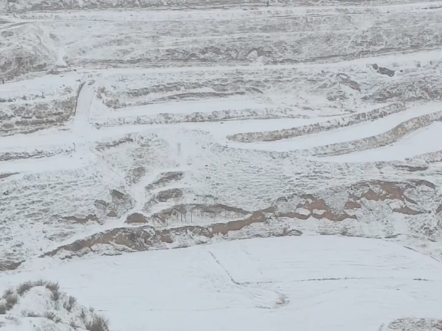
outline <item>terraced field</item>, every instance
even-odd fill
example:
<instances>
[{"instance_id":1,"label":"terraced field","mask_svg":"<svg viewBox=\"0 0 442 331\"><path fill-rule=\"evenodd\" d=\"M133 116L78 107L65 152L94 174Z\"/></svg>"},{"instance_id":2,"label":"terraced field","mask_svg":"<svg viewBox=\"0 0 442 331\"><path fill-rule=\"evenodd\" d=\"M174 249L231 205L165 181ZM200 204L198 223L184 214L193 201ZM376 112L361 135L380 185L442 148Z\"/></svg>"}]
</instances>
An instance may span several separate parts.
<instances>
[{"instance_id":1,"label":"terraced field","mask_svg":"<svg viewBox=\"0 0 442 331\"><path fill-rule=\"evenodd\" d=\"M442 145L438 143L438 124L442 118L440 37L442 12L437 3L331 3L326 7L316 3L257 4L228 4L224 8L192 6L178 11L158 10L132 10L127 2L121 9L81 10L75 3L65 4L64 11L55 3L22 2L8 4L2 17L2 76L6 81L0 88L0 150L2 241L12 248L2 259L4 267L75 242L75 254L87 254L92 247L81 245L90 235L111 251L135 249L126 236L143 236L147 226L159 240L135 245L138 249L187 245L194 239L180 239L185 231L196 231L202 243L219 234L228 238L272 235L310 227L345 228L348 234L381 237L409 236L435 239L440 234L440 165ZM382 211L383 221L372 214ZM89 1L84 6L104 6ZM364 228L375 227L374 234ZM7 52L15 53L13 62Z\"/></svg>"},{"instance_id":2,"label":"terraced field","mask_svg":"<svg viewBox=\"0 0 442 331\"><path fill-rule=\"evenodd\" d=\"M0 83L0 125L0 249L0 272L16 274L42 264L80 257L85 259L158 249L181 248L220 241L266 237L330 235L375 238L400 244L438 260L442 259L441 235L442 209L442 3L435 1L271 1L204 1L87 1L19 0L0 3ZM407 319L380 327L384 330L404 330L421 322ZM423 324L428 330L439 322L427 319ZM382 316L393 320L402 316Z\"/></svg>"}]
</instances>

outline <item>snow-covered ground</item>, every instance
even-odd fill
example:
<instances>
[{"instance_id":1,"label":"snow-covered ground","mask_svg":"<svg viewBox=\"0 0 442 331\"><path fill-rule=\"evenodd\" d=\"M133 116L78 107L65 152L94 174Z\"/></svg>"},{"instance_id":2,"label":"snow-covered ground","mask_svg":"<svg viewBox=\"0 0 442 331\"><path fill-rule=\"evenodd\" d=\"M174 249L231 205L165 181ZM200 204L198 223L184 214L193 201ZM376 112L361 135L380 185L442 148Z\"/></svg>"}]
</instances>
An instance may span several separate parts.
<instances>
[{"instance_id":1,"label":"snow-covered ground","mask_svg":"<svg viewBox=\"0 0 442 331\"><path fill-rule=\"evenodd\" d=\"M430 114L442 112L442 102L435 102L433 103L428 103L423 106L415 106L405 111L372 121L350 126L351 127L341 128L327 132L302 136L290 139L285 139L281 141L254 143L246 144L245 147L255 149L259 149L281 151L288 151L302 149L307 149L318 146L333 144L357 140L379 135L388 131L400 124L411 119ZM439 150L441 146L433 146L433 148L422 150L417 149L411 156ZM376 160L378 159L374 158L361 160L363 162ZM261 130L264 131L270 131L273 129ZM346 162L344 158L340 162ZM289 128L288 124L285 128Z\"/></svg>"},{"instance_id":2,"label":"snow-covered ground","mask_svg":"<svg viewBox=\"0 0 442 331\"><path fill-rule=\"evenodd\" d=\"M0 289L35 277L55 280L83 304L94 306L111 319L112 331L161 330L272 330L395 330L400 325L436 325L441 317L442 205L442 1L417 2L412 0L304 1L230 1L84 0L78 1L22 0L0 2L0 265ZM32 325L34 317L24 316L22 325ZM48 291L36 288L28 299ZM429 331L426 326L409 330Z\"/></svg>"},{"instance_id":3,"label":"snow-covered ground","mask_svg":"<svg viewBox=\"0 0 442 331\"><path fill-rule=\"evenodd\" d=\"M425 128L407 136L399 141L388 146L362 152L358 152L339 156L321 158L324 160L339 162L371 162L375 160L381 161L404 160L418 155L440 151L442 138L442 123L436 122Z\"/></svg>"},{"instance_id":4,"label":"snow-covered ground","mask_svg":"<svg viewBox=\"0 0 442 331\"><path fill-rule=\"evenodd\" d=\"M113 257L98 257L45 266L45 261L34 269L11 275L0 275L0 291L27 280L48 279L60 282L62 290L76 297L82 304L95 307L99 313L109 318L111 329L115 331L172 330L240 330L244 328L256 330L289 330L293 329L343 331L351 330L374 331L396 319L406 317L439 318L442 301L442 265L435 260L395 244L387 243L380 240L324 236L307 237L262 239L255 239L168 251L153 251Z\"/></svg>"},{"instance_id":5,"label":"snow-covered ground","mask_svg":"<svg viewBox=\"0 0 442 331\"><path fill-rule=\"evenodd\" d=\"M403 182L416 179L415 173L403 169L431 169L416 176L434 185L435 192L430 204L422 208L431 213L431 224L437 223L440 178L433 175L439 171L437 123L440 119L442 11L437 1L422 3L403 1L276 3L271 4L230 2L217 9L218 3L137 3L142 9L134 9L131 1L112 3L97 1L60 3L31 0L3 5L0 28L3 39L0 60L2 71L0 90L0 203L2 239L14 248L3 261L18 261L74 238L114 227L127 227L126 218L135 213L143 214L148 223L159 227L189 224L183 208L198 208L198 217L192 219L195 225L234 221L240 217L275 206L282 199L299 194L313 194L325 188L344 187L363 181ZM223 212L204 211L212 206L222 206ZM413 158L411 168L404 168L404 158ZM329 206L334 210L345 204L333 202ZM388 148L403 148L406 152L392 151ZM342 217L355 213L341 210ZM40 231L28 231L29 224ZM356 216L360 222L369 215Z\"/></svg>"}]
</instances>

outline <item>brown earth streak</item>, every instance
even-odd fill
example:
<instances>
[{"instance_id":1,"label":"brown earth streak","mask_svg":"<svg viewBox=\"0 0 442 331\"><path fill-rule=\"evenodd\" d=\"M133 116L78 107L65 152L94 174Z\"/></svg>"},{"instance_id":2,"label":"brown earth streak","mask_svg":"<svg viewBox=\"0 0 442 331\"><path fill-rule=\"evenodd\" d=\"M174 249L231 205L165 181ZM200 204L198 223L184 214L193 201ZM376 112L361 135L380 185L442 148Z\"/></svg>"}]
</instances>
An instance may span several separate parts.
<instances>
[{"instance_id":1,"label":"brown earth streak","mask_svg":"<svg viewBox=\"0 0 442 331\"><path fill-rule=\"evenodd\" d=\"M342 210L332 209L321 196L338 192L335 187L330 192L326 190L317 193L296 195L288 198L281 198L276 201L276 205L252 213L239 208L222 205L179 205L165 210L153 216L164 222L176 212L184 214L195 209L201 212L220 212L229 211L241 216L241 219L222 223L218 223L201 226L197 225L188 225L167 229L158 229L149 225L133 228L120 228L111 230L65 245L43 255L44 256L53 256L62 250L71 252L75 252L85 249L89 249L98 244L118 245L133 251L143 251L152 248L168 248L167 244L176 244L173 248L184 247L182 242L186 242L186 238L197 244L207 242L207 240L216 236L226 237L231 233L237 232L254 224L264 224L264 228L256 236L302 235L298 230L273 233L267 220L281 217L286 217L300 219L307 219L311 217L318 219L327 219L331 221L341 221L347 218L358 220L357 216L348 214L345 210L360 210L360 214L371 212L370 207L363 203L363 200L381 203L387 200L397 200L402 202L403 206L394 209L390 212L411 215L415 215L431 212L418 207L418 203L405 195L407 189L416 189L423 186L436 190L435 184L422 180L412 180L405 182L393 182L376 180L360 182L349 186L339 188L348 193L346 201L342 203ZM281 204L286 204L290 210L291 200L298 202L292 204L291 211L280 212ZM309 215L301 214L296 211L299 207L310 211ZM437 211L442 211L442 204ZM140 220L145 221L142 214ZM417 211L409 206L415 206Z\"/></svg>"},{"instance_id":2,"label":"brown earth streak","mask_svg":"<svg viewBox=\"0 0 442 331\"><path fill-rule=\"evenodd\" d=\"M147 223L148 221L146 216L142 214L138 213L134 213L130 215L129 215L126 220L126 223L130 224L133 223Z\"/></svg>"},{"instance_id":3,"label":"brown earth streak","mask_svg":"<svg viewBox=\"0 0 442 331\"><path fill-rule=\"evenodd\" d=\"M192 204L186 205L180 204L170 208L165 209L160 212L156 213L152 215L152 219L158 220L162 222L162 223L166 223L167 219L175 213L177 213L183 216L193 212L198 213L206 214L210 215L225 212L231 212L237 214L237 217L243 217L252 213L240 208L229 206L222 204L207 205L201 204Z\"/></svg>"},{"instance_id":4,"label":"brown earth streak","mask_svg":"<svg viewBox=\"0 0 442 331\"><path fill-rule=\"evenodd\" d=\"M398 200L406 204L418 205L418 203L405 195L405 190L409 189L413 189L419 186L426 186L434 190L436 189L435 185L430 182L422 180L417 180L408 182L371 181L358 183L340 189L348 193L347 201L346 201L342 210L335 210L328 205L324 199L317 197L336 193L331 191L320 192L317 194L308 194L296 195L286 198L282 198L277 201L288 204L290 200L299 201L293 210L282 212L275 212L275 216L306 220L311 217L318 219L326 219L332 221L341 221L345 219L353 219L357 220L357 216L352 213L356 210L361 210L363 207L363 200L378 202L382 202L388 200ZM413 209L406 205L392 211L408 215L417 215L425 212ZM296 210L301 208L309 211L309 213L301 214ZM353 210L350 216L346 211ZM315 212L315 210L320 211L322 213Z\"/></svg>"},{"instance_id":5,"label":"brown earth streak","mask_svg":"<svg viewBox=\"0 0 442 331\"><path fill-rule=\"evenodd\" d=\"M212 238L215 236L225 236L234 231L238 231L246 227L256 223L264 223L267 219L264 213L259 211L244 219L224 223L220 223L204 226L195 226L191 225L168 229L164 229L158 230L150 226L146 226L135 228L118 228L94 235L85 239L75 241L71 244L65 245L41 256L53 256L63 250L73 252L79 251L86 248L90 248L98 244L107 244L124 246L132 250L139 251L144 251L156 246L161 248L166 242L170 244L174 242L174 237L179 237L184 235L198 239L198 237ZM301 235L302 233L298 231L285 231L286 235Z\"/></svg>"}]
</instances>

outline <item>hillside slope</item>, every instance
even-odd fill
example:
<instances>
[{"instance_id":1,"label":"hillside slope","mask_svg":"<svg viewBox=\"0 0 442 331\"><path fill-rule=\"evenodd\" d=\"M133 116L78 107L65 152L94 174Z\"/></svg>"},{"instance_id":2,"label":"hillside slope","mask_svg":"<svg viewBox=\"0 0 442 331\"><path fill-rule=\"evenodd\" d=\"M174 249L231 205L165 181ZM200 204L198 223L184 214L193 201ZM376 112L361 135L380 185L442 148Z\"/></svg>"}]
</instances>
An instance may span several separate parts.
<instances>
[{"instance_id":1,"label":"hillside slope","mask_svg":"<svg viewBox=\"0 0 442 331\"><path fill-rule=\"evenodd\" d=\"M69 257L73 255L104 254L182 247L221 240L319 233L381 238L402 243L439 259L442 215L440 122L442 118L441 39L442 8L438 2L415 3L410 1L305 2L237 3L196 3L59 1L8 1L0 20L0 67L5 84L0 84L0 242L7 252L0 257L1 270L19 268L20 263L47 256Z\"/></svg>"}]
</instances>

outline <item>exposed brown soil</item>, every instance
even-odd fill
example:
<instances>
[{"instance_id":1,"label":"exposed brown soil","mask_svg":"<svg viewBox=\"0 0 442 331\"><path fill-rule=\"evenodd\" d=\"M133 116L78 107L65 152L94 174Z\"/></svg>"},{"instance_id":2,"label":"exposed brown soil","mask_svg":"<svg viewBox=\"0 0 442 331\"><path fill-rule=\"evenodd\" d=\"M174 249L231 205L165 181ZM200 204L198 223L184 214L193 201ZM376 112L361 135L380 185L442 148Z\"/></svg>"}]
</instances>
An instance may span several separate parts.
<instances>
[{"instance_id":1,"label":"exposed brown soil","mask_svg":"<svg viewBox=\"0 0 442 331\"><path fill-rule=\"evenodd\" d=\"M215 236L225 236L232 232L241 230L248 226L257 223L264 223L267 219L263 212L254 212L251 216L244 219L225 223L220 223L204 226L185 226L167 229L158 230L150 226L146 226L135 228L123 228L113 229L90 237L85 239L75 241L71 244L60 247L41 256L54 256L61 250L75 252L85 249L89 249L98 244L107 244L123 246L135 251L143 251L154 247L159 248L167 244L174 243L175 238L181 238L185 236L194 240L202 242L201 238L212 238ZM303 234L298 231L288 231L286 230L274 235L280 236L285 235L290 236Z\"/></svg>"},{"instance_id":2,"label":"exposed brown soil","mask_svg":"<svg viewBox=\"0 0 442 331\"><path fill-rule=\"evenodd\" d=\"M301 235L300 231L290 230L272 232L269 220L282 217L305 220L311 217L317 219L325 219L336 222L346 219L359 220L354 210L359 210L359 215L372 212L365 202L380 203L384 206L388 206L385 201L398 201L399 206L392 209L390 213L399 213L410 216L426 213L434 213L434 210L422 210L418 203L406 195L407 190L421 190L423 186L435 190L435 184L422 180L413 180L406 182L381 181L377 180L360 182L352 185L335 188L329 192L327 190L316 193L296 195L278 199L275 205L259 211L251 212L239 208L223 205L178 205L153 215L151 219L156 219L166 223L169 218L177 214L183 217L193 212L208 213L214 213L231 212L237 216L237 220L206 225L187 225L166 229L159 229L149 225L133 228L118 228L89 237L58 248L45 254L44 256L53 256L61 251L78 252L86 252L99 244L106 244L133 251L139 251L162 248L167 248L167 244L174 244L173 247L183 247L183 242L191 241L195 244L207 242L207 240L216 237L227 237L255 224L263 224L259 231L254 231L252 236L270 236ZM341 210L334 208L321 196L333 194L337 192L347 192L347 200L342 202ZM143 223L148 222L146 216L136 213L128 216L127 223ZM437 211L442 211L442 204ZM301 208L303 212L297 211Z\"/></svg>"},{"instance_id":3,"label":"exposed brown soil","mask_svg":"<svg viewBox=\"0 0 442 331\"><path fill-rule=\"evenodd\" d=\"M126 220L126 223L130 224L135 223L147 223L148 221L146 216L142 214L138 213L134 213L130 215L129 215Z\"/></svg>"},{"instance_id":4,"label":"exposed brown soil","mask_svg":"<svg viewBox=\"0 0 442 331\"><path fill-rule=\"evenodd\" d=\"M181 204L179 205L175 205L174 207L165 209L158 213L152 214L152 219L157 220L165 224L169 218L174 216L178 216L184 219L190 218L189 219L191 222L193 215L202 215L207 217L219 215L223 215L229 214L233 218L242 218L253 213L242 209L222 204L209 205L199 204L189 204L185 205Z\"/></svg>"},{"instance_id":5,"label":"exposed brown soil","mask_svg":"<svg viewBox=\"0 0 442 331\"><path fill-rule=\"evenodd\" d=\"M156 199L160 202L165 202L171 199L180 198L183 196L183 191L175 188L176 189L170 189L159 192L156 196Z\"/></svg>"},{"instance_id":6,"label":"exposed brown soil","mask_svg":"<svg viewBox=\"0 0 442 331\"><path fill-rule=\"evenodd\" d=\"M341 221L345 219L358 219L354 212L358 210L365 212L364 201L382 202L388 200L397 200L403 204L392 211L407 215L416 215L428 212L419 210L418 203L405 195L406 189L414 189L419 186L426 186L434 190L435 185L427 181L419 180L402 183L398 182L380 181L375 181L361 182L347 187L335 188L329 192L320 192L317 194L308 194L294 195L290 197L279 199L276 206L288 205L292 202L297 204L289 211L279 211L287 208L277 208L275 214L279 217L285 217L305 220L311 217L318 219L326 219L332 221ZM346 202L342 201L343 209L332 208L324 199L319 197L325 195L333 195L337 192L347 192Z\"/></svg>"}]
</instances>

